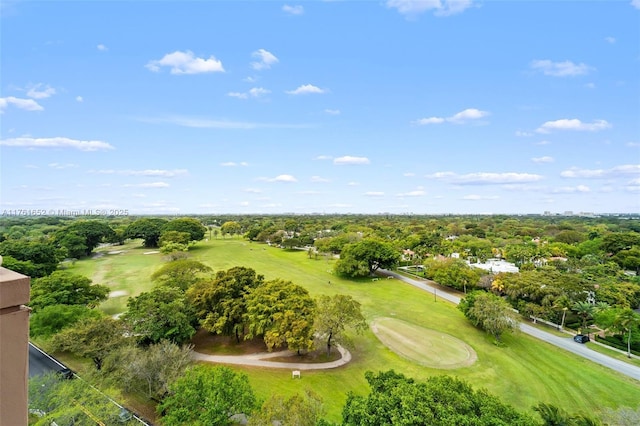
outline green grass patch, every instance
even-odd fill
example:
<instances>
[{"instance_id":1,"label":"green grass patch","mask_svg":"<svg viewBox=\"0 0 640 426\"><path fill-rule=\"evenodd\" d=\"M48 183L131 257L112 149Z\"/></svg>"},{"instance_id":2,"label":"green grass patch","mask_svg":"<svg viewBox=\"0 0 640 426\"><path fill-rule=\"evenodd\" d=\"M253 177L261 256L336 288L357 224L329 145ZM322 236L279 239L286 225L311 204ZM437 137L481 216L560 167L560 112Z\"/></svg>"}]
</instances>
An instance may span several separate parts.
<instances>
[{"instance_id":1,"label":"green grass patch","mask_svg":"<svg viewBox=\"0 0 640 426\"><path fill-rule=\"evenodd\" d=\"M531 407L541 402L552 403L573 413L582 412L596 413L606 407L616 408L620 406L636 407L640 398L640 383L586 360L526 335L504 336L504 347L495 346L491 337L471 325L453 304L439 300L434 302L433 295L396 280L346 280L331 274L335 260L325 258L311 259L303 251L288 251L238 239L214 239L207 242L201 242L189 252L191 256L218 271L237 266L251 267L267 279L282 278L303 286L313 295L341 293L351 295L362 304L363 313L369 321L383 317L392 318L426 329L436 330L461 340L475 350L478 358L472 365L454 370L444 370L426 367L396 354L377 339L371 330L353 338L351 363L337 369L304 372L300 380L291 378L291 371L243 367L232 367L247 374L258 396L264 400L275 393L290 396L309 387L324 397L328 420L339 421L348 392L363 394L369 391L363 374L368 370L375 371L393 369L420 380L435 375L450 374L470 382L473 386L485 388L521 410L531 412ZM79 261L71 268L115 290L125 290L132 297L153 287L149 276L164 263L162 255L143 255L150 250L131 246L126 253ZM109 314L126 309L126 296L120 301L108 301L102 306ZM406 335L419 339L419 332L407 330ZM101 275L105 280L96 280Z\"/></svg>"},{"instance_id":2,"label":"green grass patch","mask_svg":"<svg viewBox=\"0 0 640 426\"><path fill-rule=\"evenodd\" d=\"M392 318L377 318L371 325L372 329L379 340L395 353L421 365L434 368L447 369L459 368L473 364L477 358L475 351L463 341L450 335L433 330L424 328L407 322Z\"/></svg>"}]
</instances>

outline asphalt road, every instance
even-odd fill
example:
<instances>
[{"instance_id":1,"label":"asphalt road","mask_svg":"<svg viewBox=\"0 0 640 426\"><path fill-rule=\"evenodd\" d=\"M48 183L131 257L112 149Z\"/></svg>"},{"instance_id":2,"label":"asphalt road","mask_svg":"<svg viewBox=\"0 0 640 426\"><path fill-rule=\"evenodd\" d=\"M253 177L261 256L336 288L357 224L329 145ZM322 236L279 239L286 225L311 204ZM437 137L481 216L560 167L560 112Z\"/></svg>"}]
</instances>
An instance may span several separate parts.
<instances>
[{"instance_id":1,"label":"asphalt road","mask_svg":"<svg viewBox=\"0 0 640 426\"><path fill-rule=\"evenodd\" d=\"M43 352L38 349L29 342L29 356L28 360L29 364L29 377L59 371L65 368L62 364L58 363Z\"/></svg>"},{"instance_id":2,"label":"asphalt road","mask_svg":"<svg viewBox=\"0 0 640 426\"><path fill-rule=\"evenodd\" d=\"M618 372L629 377L640 381L640 367L615 359L591 349L586 345L574 342L571 336L564 337L560 337L531 326L527 324L521 323L520 328L522 332L544 341L555 346L563 349ZM455 304L459 303L461 298L453 294L448 293L431 285L427 282L409 278L391 271L379 269L378 274L385 276L393 276L393 277L430 293L435 294L438 298L446 300Z\"/></svg>"}]
</instances>

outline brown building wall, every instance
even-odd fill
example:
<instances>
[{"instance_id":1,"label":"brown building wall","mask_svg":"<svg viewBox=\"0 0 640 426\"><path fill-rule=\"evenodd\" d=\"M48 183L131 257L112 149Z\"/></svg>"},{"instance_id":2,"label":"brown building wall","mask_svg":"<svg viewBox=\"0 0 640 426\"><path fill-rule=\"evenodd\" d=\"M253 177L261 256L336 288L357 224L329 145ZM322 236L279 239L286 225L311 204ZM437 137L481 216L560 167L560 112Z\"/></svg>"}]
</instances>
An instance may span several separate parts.
<instances>
[{"instance_id":1,"label":"brown building wall","mask_svg":"<svg viewBox=\"0 0 640 426\"><path fill-rule=\"evenodd\" d=\"M30 281L29 277L0 267L0 426L18 426L27 425L28 415L27 383L28 377L28 347L29 309L24 306L29 301Z\"/></svg>"}]
</instances>

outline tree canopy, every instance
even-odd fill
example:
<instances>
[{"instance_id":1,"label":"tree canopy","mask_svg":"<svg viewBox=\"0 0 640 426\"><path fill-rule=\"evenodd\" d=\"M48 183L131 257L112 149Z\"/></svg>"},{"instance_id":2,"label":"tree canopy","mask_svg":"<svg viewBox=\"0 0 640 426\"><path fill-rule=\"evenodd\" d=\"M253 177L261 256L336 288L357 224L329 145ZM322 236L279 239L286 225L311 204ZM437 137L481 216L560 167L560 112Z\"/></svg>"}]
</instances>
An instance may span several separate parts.
<instances>
[{"instance_id":1,"label":"tree canopy","mask_svg":"<svg viewBox=\"0 0 640 426\"><path fill-rule=\"evenodd\" d=\"M256 288L263 284L264 276L256 274L253 269L244 267L235 267L225 271L218 271L213 280L197 282L187 292L187 298L194 307L203 328L213 333L230 336L235 335L238 342L245 331L246 317L247 310L246 305L246 297Z\"/></svg>"},{"instance_id":2,"label":"tree canopy","mask_svg":"<svg viewBox=\"0 0 640 426\"><path fill-rule=\"evenodd\" d=\"M389 243L371 239L365 239L359 242L345 245L341 253L340 259L336 265L336 272L340 275L354 277L360 277L373 274L379 268L390 268L396 265L400 258L399 252Z\"/></svg>"},{"instance_id":3,"label":"tree canopy","mask_svg":"<svg viewBox=\"0 0 640 426\"><path fill-rule=\"evenodd\" d=\"M518 330L518 322L516 314L508 303L498 296L493 294L481 291L474 291L462 299L458 307L473 324L483 329L492 335L499 343L501 337L504 332Z\"/></svg>"},{"instance_id":4,"label":"tree canopy","mask_svg":"<svg viewBox=\"0 0 640 426\"><path fill-rule=\"evenodd\" d=\"M159 218L141 218L129 224L125 230L125 234L126 238L141 238L145 247L157 247L158 245L159 239L167 222L167 220Z\"/></svg>"},{"instance_id":5,"label":"tree canopy","mask_svg":"<svg viewBox=\"0 0 640 426\"><path fill-rule=\"evenodd\" d=\"M367 396L357 396L350 392L343 410L343 425L350 426L424 425L443 426L457 425L482 426L534 426L538 423L528 416L517 411L483 389L475 390L464 381L448 376L432 376L424 382L419 382L391 370L377 373L367 372L365 376L371 389Z\"/></svg>"},{"instance_id":6,"label":"tree canopy","mask_svg":"<svg viewBox=\"0 0 640 426\"><path fill-rule=\"evenodd\" d=\"M248 332L245 338L251 338L262 335L267 348L271 350L286 344L289 349L297 351L309 349L313 346L313 325L316 312L315 303L306 289L289 281L275 279L259 286L246 296L246 304L247 312L245 316L248 327Z\"/></svg>"},{"instance_id":7,"label":"tree canopy","mask_svg":"<svg viewBox=\"0 0 640 426\"><path fill-rule=\"evenodd\" d=\"M181 344L189 340L196 332L194 327L196 320L193 309L186 301L184 294L180 289L173 287L160 286L149 292L144 292L133 298L129 298L127 304L128 310L122 315L121 319L142 344L157 343L163 340L168 340L177 344Z\"/></svg>"},{"instance_id":8,"label":"tree canopy","mask_svg":"<svg viewBox=\"0 0 640 426\"><path fill-rule=\"evenodd\" d=\"M344 332L347 328L351 328L359 333L365 330L367 326L366 321L361 311L361 304L348 295L336 294L332 296L323 295L319 298L317 304L317 313L314 327L318 338L326 339L327 354L330 354L333 343L342 343L344 336Z\"/></svg>"},{"instance_id":9,"label":"tree canopy","mask_svg":"<svg viewBox=\"0 0 640 426\"><path fill-rule=\"evenodd\" d=\"M87 277L65 271L55 271L51 275L33 280L31 288L31 297L29 305L34 311L36 311L46 306L55 305L82 305L90 307L96 306L101 302L107 299L110 290L106 286L95 284Z\"/></svg>"},{"instance_id":10,"label":"tree canopy","mask_svg":"<svg viewBox=\"0 0 640 426\"><path fill-rule=\"evenodd\" d=\"M162 415L162 423L166 426L190 425L194 426L227 425L233 424L232 417L238 414L249 414L255 409L256 401L253 391L245 374L236 372L225 366L195 366L187 370L183 376L179 378L169 386L169 394L158 406L158 410Z\"/></svg>"},{"instance_id":11,"label":"tree canopy","mask_svg":"<svg viewBox=\"0 0 640 426\"><path fill-rule=\"evenodd\" d=\"M70 257L80 257L82 256L73 256L80 254L78 249L84 245L85 249L84 256L89 256L93 250L105 239L113 238L115 234L112 228L106 222L95 220L77 220L56 232L55 238L59 245L68 249ZM70 235L76 235L82 238L82 242L78 239L74 237L70 237Z\"/></svg>"},{"instance_id":12,"label":"tree canopy","mask_svg":"<svg viewBox=\"0 0 640 426\"><path fill-rule=\"evenodd\" d=\"M205 234L207 230L202 223L198 220L194 218L182 218L174 219L170 221L162 226L162 233L171 232L171 231L189 233L189 241L198 241L203 239Z\"/></svg>"},{"instance_id":13,"label":"tree canopy","mask_svg":"<svg viewBox=\"0 0 640 426\"><path fill-rule=\"evenodd\" d=\"M190 259L178 259L166 263L152 274L151 279L161 285L179 288L185 292L190 286L203 279L203 275L210 272L211 268L204 264L196 260Z\"/></svg>"}]
</instances>

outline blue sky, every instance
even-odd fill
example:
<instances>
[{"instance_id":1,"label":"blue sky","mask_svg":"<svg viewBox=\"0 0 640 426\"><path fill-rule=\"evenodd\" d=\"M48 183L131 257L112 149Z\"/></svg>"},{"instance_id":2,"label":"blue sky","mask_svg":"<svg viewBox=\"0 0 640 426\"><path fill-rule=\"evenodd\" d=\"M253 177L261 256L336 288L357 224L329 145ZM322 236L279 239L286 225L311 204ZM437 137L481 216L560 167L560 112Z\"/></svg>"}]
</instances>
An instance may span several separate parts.
<instances>
[{"instance_id":1,"label":"blue sky","mask_svg":"<svg viewBox=\"0 0 640 426\"><path fill-rule=\"evenodd\" d=\"M131 214L288 213L445 213L640 212L640 1L512 1L390 0L386 1L217 1L3 2L1 7L0 144L1 167L0 200L1 210L127 210Z\"/></svg>"}]
</instances>

